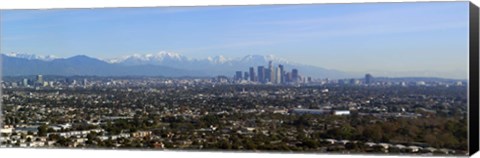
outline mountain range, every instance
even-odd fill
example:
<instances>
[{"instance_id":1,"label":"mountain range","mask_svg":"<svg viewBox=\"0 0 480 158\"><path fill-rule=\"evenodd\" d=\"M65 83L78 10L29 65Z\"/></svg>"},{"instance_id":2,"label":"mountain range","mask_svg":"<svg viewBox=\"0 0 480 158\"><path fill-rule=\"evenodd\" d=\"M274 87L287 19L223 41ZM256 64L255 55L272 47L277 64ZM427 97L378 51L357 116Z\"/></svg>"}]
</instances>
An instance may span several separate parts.
<instances>
[{"instance_id":1,"label":"mountain range","mask_svg":"<svg viewBox=\"0 0 480 158\"><path fill-rule=\"evenodd\" d=\"M61 58L53 56L38 56L30 54L13 53L1 54L2 60L2 73L6 76L16 76L41 74L46 75L85 75L108 76L165 76L170 77L193 76L203 77L220 75L233 76L236 71L248 71L250 67L254 67L256 73L258 65L268 67L268 62L272 61L275 68L279 64L283 64L287 72L297 68L302 76L310 76L316 78L332 78L332 79L352 77L354 75L343 72L309 65L300 64L270 55L247 55L241 58L237 58L233 59L222 56L209 57L202 59L195 59L187 57L177 53L167 52L160 52L155 54L137 54L109 59L100 59L83 55L79 55L67 58Z\"/></svg>"}]
</instances>

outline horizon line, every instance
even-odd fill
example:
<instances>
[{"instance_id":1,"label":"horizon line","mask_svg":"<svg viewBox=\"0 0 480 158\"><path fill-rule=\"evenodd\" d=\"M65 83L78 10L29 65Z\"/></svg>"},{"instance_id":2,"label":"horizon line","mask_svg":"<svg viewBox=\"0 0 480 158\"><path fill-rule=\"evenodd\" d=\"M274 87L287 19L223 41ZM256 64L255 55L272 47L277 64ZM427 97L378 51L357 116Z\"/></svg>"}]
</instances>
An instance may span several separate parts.
<instances>
[{"instance_id":1,"label":"horizon line","mask_svg":"<svg viewBox=\"0 0 480 158\"><path fill-rule=\"evenodd\" d=\"M162 78L212 78L221 76L225 76L229 77L226 75L217 75L213 76L209 75L205 76L171 76L149 75L108 75L110 76L104 75L62 75L40 74L32 74L30 75L0 75L3 77L9 77L13 78L24 77L39 76L37 75L52 77L94 77L105 78L109 77L116 78L130 77L147 78L151 77ZM373 77L373 79L377 78L378 79L430 79L451 80L458 80L467 81L470 79L459 79L442 77L428 76L430 77L424 76L426 77L418 76L404 76L400 77L386 76L376 76L378 77ZM361 79L360 80L364 79L364 77L357 77L343 78L333 79L328 77L322 78L315 78L311 77L314 79L318 79L339 80ZM365 74L369 74L371 73L367 73Z\"/></svg>"}]
</instances>

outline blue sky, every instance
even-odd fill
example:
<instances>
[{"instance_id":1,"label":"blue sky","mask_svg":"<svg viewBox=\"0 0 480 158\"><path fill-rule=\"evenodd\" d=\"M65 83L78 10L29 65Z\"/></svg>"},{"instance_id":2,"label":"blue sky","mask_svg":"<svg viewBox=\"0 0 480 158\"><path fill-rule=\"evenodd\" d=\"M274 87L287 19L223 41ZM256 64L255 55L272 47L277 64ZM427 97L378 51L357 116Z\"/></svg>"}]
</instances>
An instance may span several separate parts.
<instances>
[{"instance_id":1,"label":"blue sky","mask_svg":"<svg viewBox=\"0 0 480 158\"><path fill-rule=\"evenodd\" d=\"M251 53L263 55L272 54L295 62L350 72L364 73L368 72L390 76L429 76L455 78L467 78L468 56L468 2L431 2L429 3L380 3L301 5L196 7L123 8L97 9L16 10L1 11L1 53L15 52L68 57L81 54L99 58L110 58L134 54L156 53L162 51L176 52L192 58L205 58L209 56L222 55L232 58L241 57Z\"/></svg>"}]
</instances>

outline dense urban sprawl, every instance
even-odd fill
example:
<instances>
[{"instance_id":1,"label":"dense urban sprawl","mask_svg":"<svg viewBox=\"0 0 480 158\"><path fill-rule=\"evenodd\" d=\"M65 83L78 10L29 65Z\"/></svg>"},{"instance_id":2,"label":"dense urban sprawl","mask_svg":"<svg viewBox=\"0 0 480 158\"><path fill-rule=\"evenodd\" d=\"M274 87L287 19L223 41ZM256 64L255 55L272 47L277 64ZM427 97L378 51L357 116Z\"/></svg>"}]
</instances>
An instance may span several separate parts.
<instances>
[{"instance_id":1,"label":"dense urban sprawl","mask_svg":"<svg viewBox=\"0 0 480 158\"><path fill-rule=\"evenodd\" d=\"M467 90L465 81L374 81L371 75L367 74L364 79L333 80L323 79L308 79L274 83L268 82L260 82L236 75L232 78L223 76L212 78L119 77L105 77L83 76L64 77L58 76L15 77L5 78L2 84L3 92L1 147L38 147L121 148L162 149L284 151L362 153L451 154L460 155L467 154Z\"/></svg>"}]
</instances>

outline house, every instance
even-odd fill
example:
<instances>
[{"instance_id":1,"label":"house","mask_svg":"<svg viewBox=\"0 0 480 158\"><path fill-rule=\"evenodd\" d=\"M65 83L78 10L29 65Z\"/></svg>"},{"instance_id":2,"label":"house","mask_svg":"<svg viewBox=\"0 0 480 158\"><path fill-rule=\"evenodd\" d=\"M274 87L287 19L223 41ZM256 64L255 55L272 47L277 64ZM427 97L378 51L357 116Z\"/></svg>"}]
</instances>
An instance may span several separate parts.
<instances>
[{"instance_id":1,"label":"house","mask_svg":"<svg viewBox=\"0 0 480 158\"><path fill-rule=\"evenodd\" d=\"M253 127L246 127L243 129L249 132L252 132L256 129Z\"/></svg>"},{"instance_id":2,"label":"house","mask_svg":"<svg viewBox=\"0 0 480 158\"><path fill-rule=\"evenodd\" d=\"M406 146L399 144L392 146L392 148L396 148L397 149L402 150L406 149Z\"/></svg>"},{"instance_id":3,"label":"house","mask_svg":"<svg viewBox=\"0 0 480 158\"><path fill-rule=\"evenodd\" d=\"M41 141L33 141L35 142L31 142L30 145L32 147L41 147L45 146L45 142Z\"/></svg>"},{"instance_id":4,"label":"house","mask_svg":"<svg viewBox=\"0 0 480 158\"><path fill-rule=\"evenodd\" d=\"M332 113L335 115L350 115L350 111L348 110L336 110Z\"/></svg>"},{"instance_id":5,"label":"house","mask_svg":"<svg viewBox=\"0 0 480 158\"><path fill-rule=\"evenodd\" d=\"M74 140L76 141L74 142L80 143L84 143L89 139L85 138L78 138Z\"/></svg>"},{"instance_id":6,"label":"house","mask_svg":"<svg viewBox=\"0 0 480 158\"><path fill-rule=\"evenodd\" d=\"M40 141L46 142L47 141L47 137L39 137L35 138L38 139Z\"/></svg>"},{"instance_id":7,"label":"house","mask_svg":"<svg viewBox=\"0 0 480 158\"><path fill-rule=\"evenodd\" d=\"M136 131L138 132L134 132L130 135L133 137L137 138L150 136L152 133L151 131Z\"/></svg>"},{"instance_id":8,"label":"house","mask_svg":"<svg viewBox=\"0 0 480 158\"><path fill-rule=\"evenodd\" d=\"M345 145L351 141L348 140L340 140L339 143Z\"/></svg>"},{"instance_id":9,"label":"house","mask_svg":"<svg viewBox=\"0 0 480 158\"><path fill-rule=\"evenodd\" d=\"M161 142L156 142L153 144L154 148L160 149L164 149L165 147L163 143Z\"/></svg>"},{"instance_id":10,"label":"house","mask_svg":"<svg viewBox=\"0 0 480 158\"><path fill-rule=\"evenodd\" d=\"M423 151L432 153L436 151L437 151L437 149L432 147L425 147L427 148L423 148Z\"/></svg>"},{"instance_id":11,"label":"house","mask_svg":"<svg viewBox=\"0 0 480 158\"><path fill-rule=\"evenodd\" d=\"M98 136L97 138L103 141L110 139L109 138L109 136Z\"/></svg>"},{"instance_id":12,"label":"house","mask_svg":"<svg viewBox=\"0 0 480 158\"><path fill-rule=\"evenodd\" d=\"M73 126L69 123L65 123L67 124L62 124L56 125L64 129L68 129L72 127Z\"/></svg>"},{"instance_id":13,"label":"house","mask_svg":"<svg viewBox=\"0 0 480 158\"><path fill-rule=\"evenodd\" d=\"M11 126L5 125L4 128L0 128L0 133L3 134L12 134L14 129L13 126Z\"/></svg>"},{"instance_id":14,"label":"house","mask_svg":"<svg viewBox=\"0 0 480 158\"><path fill-rule=\"evenodd\" d=\"M325 139L324 141L330 144L335 144L337 141L338 140L332 139Z\"/></svg>"},{"instance_id":15,"label":"house","mask_svg":"<svg viewBox=\"0 0 480 158\"><path fill-rule=\"evenodd\" d=\"M25 133L25 134L29 132L31 132L35 134L38 132L38 127L40 126L36 126L34 125L32 126L28 126L15 128L15 130L14 131L18 133Z\"/></svg>"},{"instance_id":16,"label":"house","mask_svg":"<svg viewBox=\"0 0 480 158\"><path fill-rule=\"evenodd\" d=\"M443 148L441 149L439 149L438 152L441 152L443 154L449 154L450 152L450 150Z\"/></svg>"},{"instance_id":17,"label":"house","mask_svg":"<svg viewBox=\"0 0 480 158\"><path fill-rule=\"evenodd\" d=\"M409 152L418 152L420 149L420 147L416 146L408 146L407 149Z\"/></svg>"},{"instance_id":18,"label":"house","mask_svg":"<svg viewBox=\"0 0 480 158\"><path fill-rule=\"evenodd\" d=\"M376 143L370 142L366 142L365 145L369 147L372 147L378 145Z\"/></svg>"},{"instance_id":19,"label":"house","mask_svg":"<svg viewBox=\"0 0 480 158\"><path fill-rule=\"evenodd\" d=\"M47 141L47 145L49 146L53 146L56 142L57 141Z\"/></svg>"},{"instance_id":20,"label":"house","mask_svg":"<svg viewBox=\"0 0 480 158\"><path fill-rule=\"evenodd\" d=\"M379 146L383 148L384 149L388 149L390 146L390 144L384 143L380 143L376 145Z\"/></svg>"},{"instance_id":21,"label":"house","mask_svg":"<svg viewBox=\"0 0 480 158\"><path fill-rule=\"evenodd\" d=\"M25 143L20 143L20 147L29 147L29 144Z\"/></svg>"},{"instance_id":22,"label":"house","mask_svg":"<svg viewBox=\"0 0 480 158\"><path fill-rule=\"evenodd\" d=\"M94 132L99 133L104 131L104 129L93 129L89 130L89 134L91 132Z\"/></svg>"},{"instance_id":23,"label":"house","mask_svg":"<svg viewBox=\"0 0 480 158\"><path fill-rule=\"evenodd\" d=\"M315 109L294 109L290 110L290 113L299 114L312 114L317 115L328 114L332 111L329 110Z\"/></svg>"},{"instance_id":24,"label":"house","mask_svg":"<svg viewBox=\"0 0 480 158\"><path fill-rule=\"evenodd\" d=\"M284 109L276 109L278 110L273 110L273 113L276 114L276 113L281 114L287 114L288 112L288 110Z\"/></svg>"},{"instance_id":25,"label":"house","mask_svg":"<svg viewBox=\"0 0 480 158\"><path fill-rule=\"evenodd\" d=\"M55 125L51 125L47 127L55 131L58 131L62 129L62 127Z\"/></svg>"}]
</instances>

